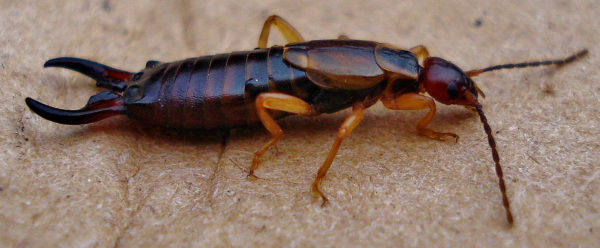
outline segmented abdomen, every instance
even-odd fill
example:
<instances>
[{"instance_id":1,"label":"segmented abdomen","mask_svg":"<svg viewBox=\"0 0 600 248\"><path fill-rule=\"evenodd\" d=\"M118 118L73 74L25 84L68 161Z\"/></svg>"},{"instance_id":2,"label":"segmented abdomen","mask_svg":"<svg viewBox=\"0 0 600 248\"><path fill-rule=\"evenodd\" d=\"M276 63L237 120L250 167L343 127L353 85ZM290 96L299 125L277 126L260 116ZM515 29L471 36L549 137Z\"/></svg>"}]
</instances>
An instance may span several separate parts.
<instances>
[{"instance_id":1,"label":"segmented abdomen","mask_svg":"<svg viewBox=\"0 0 600 248\"><path fill-rule=\"evenodd\" d=\"M137 83L143 96L136 100L127 102L128 115L133 118L151 122L155 124L175 127L212 129L217 128L226 128L253 124L259 122L254 105L254 99L260 92L280 92L290 94L306 99L319 89L307 79L305 72L293 67L282 59L283 47L274 47L266 49L261 49L187 59L178 62L157 64L143 71L144 75Z\"/></svg>"}]
</instances>

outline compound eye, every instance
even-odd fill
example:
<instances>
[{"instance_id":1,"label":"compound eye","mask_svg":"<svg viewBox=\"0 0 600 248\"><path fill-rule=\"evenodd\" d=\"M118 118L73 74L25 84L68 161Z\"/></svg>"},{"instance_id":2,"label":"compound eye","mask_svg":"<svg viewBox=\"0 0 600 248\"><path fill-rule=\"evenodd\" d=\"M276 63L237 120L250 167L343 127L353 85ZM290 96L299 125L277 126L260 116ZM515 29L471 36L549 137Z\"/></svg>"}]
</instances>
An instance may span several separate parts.
<instances>
[{"instance_id":1,"label":"compound eye","mask_svg":"<svg viewBox=\"0 0 600 248\"><path fill-rule=\"evenodd\" d=\"M458 96L458 89L455 83L452 83L448 85L447 90L448 95L450 99L456 99Z\"/></svg>"},{"instance_id":2,"label":"compound eye","mask_svg":"<svg viewBox=\"0 0 600 248\"><path fill-rule=\"evenodd\" d=\"M135 73L132 78L131 81L136 81L140 79L143 74L143 72L137 72L139 73Z\"/></svg>"}]
</instances>

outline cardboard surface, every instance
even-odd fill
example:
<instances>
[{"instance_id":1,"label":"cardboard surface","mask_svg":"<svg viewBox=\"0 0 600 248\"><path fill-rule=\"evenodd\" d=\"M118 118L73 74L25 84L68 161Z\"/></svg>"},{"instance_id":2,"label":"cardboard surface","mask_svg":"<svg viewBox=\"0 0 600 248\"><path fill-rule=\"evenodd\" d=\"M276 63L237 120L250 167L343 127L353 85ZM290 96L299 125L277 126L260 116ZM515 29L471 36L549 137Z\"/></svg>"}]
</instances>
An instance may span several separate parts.
<instances>
[{"instance_id":1,"label":"cardboard surface","mask_svg":"<svg viewBox=\"0 0 600 248\"><path fill-rule=\"evenodd\" d=\"M95 247L120 246L277 247L284 246L387 247L474 246L481 247L548 246L591 247L600 243L600 85L599 60L600 24L598 2L591 0L569 1L337 1L310 2L300 1L104 1L0 1L0 138L0 245L10 247ZM23 101L26 95L60 108L79 109L95 91L94 82L69 70L41 68L46 59L63 56L82 57L127 70L140 70L148 59L168 61L189 57L254 48L263 22L271 13L285 17L308 39L334 38L343 33L352 38L386 42L405 47L426 44L432 56L444 57L467 70L500 63L559 58L586 47L591 55L568 66L494 72L475 78L488 97L481 102L496 136L516 224L511 230L507 226L486 137L476 115L459 107L438 105L438 113L431 125L432 129L461 135L458 144L436 141L416 134L414 127L425 111L391 112L379 104L369 109L363 123L345 140L322 186L332 203L324 209L310 193L310 185L335 136L335 132L348 111L312 118L292 117L279 121L287 135L263 157L262 167L256 173L263 180L250 180L245 177L254 152L270 138L261 126L232 130L224 143L223 132L181 132L147 127L121 117L83 126L66 126L48 122L28 110Z\"/></svg>"}]
</instances>

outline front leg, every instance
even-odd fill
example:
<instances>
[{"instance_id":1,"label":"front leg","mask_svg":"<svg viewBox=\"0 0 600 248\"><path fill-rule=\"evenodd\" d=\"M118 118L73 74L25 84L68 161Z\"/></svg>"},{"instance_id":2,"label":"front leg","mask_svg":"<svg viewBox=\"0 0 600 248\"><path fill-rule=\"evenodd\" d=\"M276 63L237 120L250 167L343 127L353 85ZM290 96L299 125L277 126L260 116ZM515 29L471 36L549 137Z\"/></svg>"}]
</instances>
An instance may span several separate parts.
<instances>
[{"instance_id":1,"label":"front leg","mask_svg":"<svg viewBox=\"0 0 600 248\"><path fill-rule=\"evenodd\" d=\"M425 59L429 57L429 53L426 47L422 45L419 45L409 49L410 51L414 53L418 60L420 65L423 66Z\"/></svg>"},{"instance_id":2,"label":"front leg","mask_svg":"<svg viewBox=\"0 0 600 248\"><path fill-rule=\"evenodd\" d=\"M451 133L446 133L436 132L426 127L431 121L435 115L436 110L436 106L434 101L432 98L414 93L407 93L394 97L396 98L382 98L381 100L385 107L394 110L414 110L429 109L429 111L417 124L416 128L419 133L424 135L433 139L441 140L445 140L448 138L455 138L456 142L458 142L459 136L455 134Z\"/></svg>"}]
</instances>

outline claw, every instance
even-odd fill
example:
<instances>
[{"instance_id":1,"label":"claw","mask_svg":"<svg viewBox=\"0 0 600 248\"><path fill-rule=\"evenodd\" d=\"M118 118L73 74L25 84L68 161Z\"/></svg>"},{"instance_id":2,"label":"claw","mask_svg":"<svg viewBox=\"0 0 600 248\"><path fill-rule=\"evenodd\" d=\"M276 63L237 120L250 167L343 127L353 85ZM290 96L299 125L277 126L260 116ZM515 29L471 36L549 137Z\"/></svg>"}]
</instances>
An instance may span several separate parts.
<instances>
[{"instance_id":1,"label":"claw","mask_svg":"<svg viewBox=\"0 0 600 248\"><path fill-rule=\"evenodd\" d=\"M96 122L114 115L121 114L126 110L122 99L120 95L110 92L105 91L91 97L86 106L79 110L67 110L55 108L44 104L28 97L25 101L28 107L34 112L44 118L51 121L63 124L75 125Z\"/></svg>"},{"instance_id":2,"label":"claw","mask_svg":"<svg viewBox=\"0 0 600 248\"><path fill-rule=\"evenodd\" d=\"M262 178L257 176L252 172L250 172L247 176L247 178L258 179L264 179Z\"/></svg>"},{"instance_id":3,"label":"claw","mask_svg":"<svg viewBox=\"0 0 600 248\"><path fill-rule=\"evenodd\" d=\"M46 119L57 123L74 125L95 122L109 117L115 115L124 113L125 109L124 103L122 97L117 93L105 91L91 97L85 107L79 110L65 110L52 107L39 102L31 98L26 98L25 101L28 107L37 114ZM120 70L91 61L78 58L64 57L48 60L43 67L61 67L73 70L81 73L97 80L97 86L118 92L123 92L127 86L126 82L130 80L133 74L129 72Z\"/></svg>"},{"instance_id":4,"label":"claw","mask_svg":"<svg viewBox=\"0 0 600 248\"><path fill-rule=\"evenodd\" d=\"M133 73L117 69L95 62L79 58L65 57L61 57L48 60L44 65L44 67L61 67L73 70L79 72L96 80L98 80L96 86L119 92L123 92L127 86L126 82L130 80L133 74Z\"/></svg>"}]
</instances>

